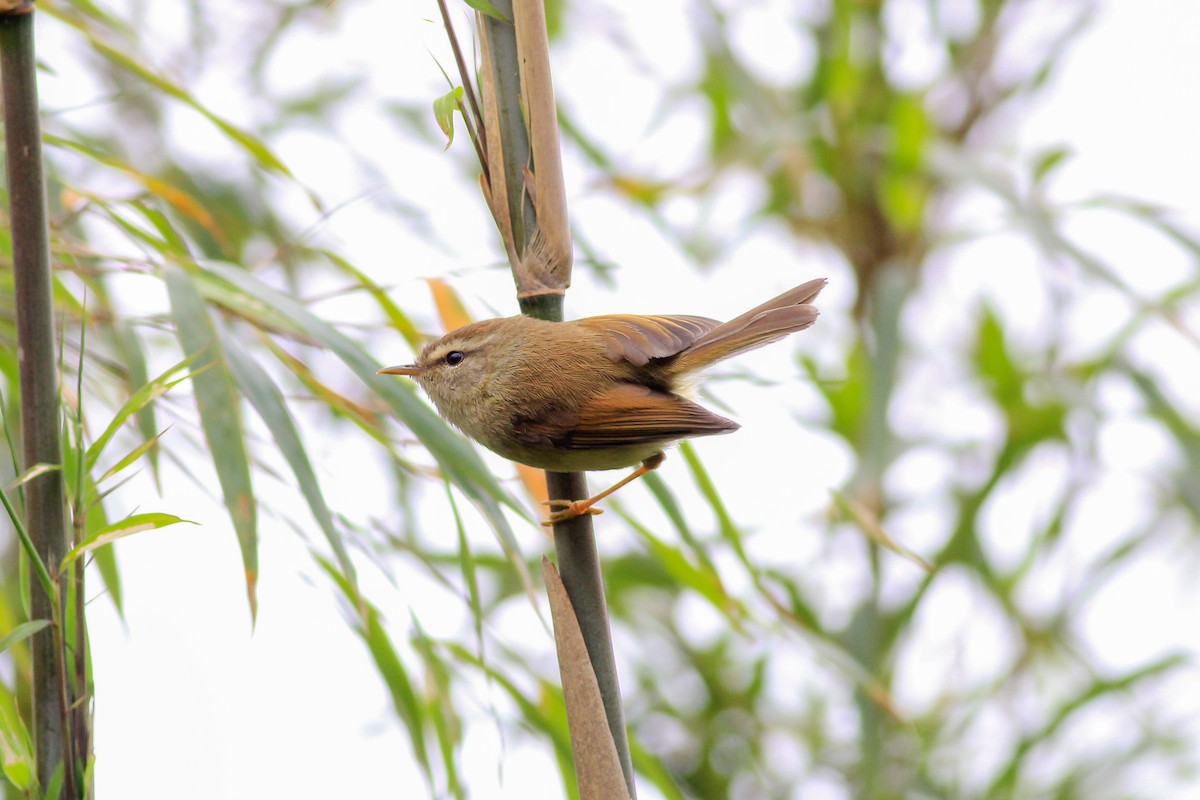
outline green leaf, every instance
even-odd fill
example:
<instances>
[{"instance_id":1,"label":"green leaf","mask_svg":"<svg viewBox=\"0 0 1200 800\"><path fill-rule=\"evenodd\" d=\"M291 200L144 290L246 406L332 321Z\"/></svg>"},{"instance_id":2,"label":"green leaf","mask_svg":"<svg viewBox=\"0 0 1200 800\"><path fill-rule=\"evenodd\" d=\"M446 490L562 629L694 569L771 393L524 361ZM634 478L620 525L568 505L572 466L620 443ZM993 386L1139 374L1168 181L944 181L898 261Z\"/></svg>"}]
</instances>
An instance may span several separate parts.
<instances>
[{"instance_id":1,"label":"green leaf","mask_svg":"<svg viewBox=\"0 0 1200 800\"><path fill-rule=\"evenodd\" d=\"M1071 148L1066 146L1057 146L1042 151L1035 157L1032 170L1034 183L1041 183L1055 170L1074 154Z\"/></svg>"},{"instance_id":2,"label":"green leaf","mask_svg":"<svg viewBox=\"0 0 1200 800\"><path fill-rule=\"evenodd\" d=\"M532 582L511 527L499 507L502 502L528 520L527 512L490 472L477 453L463 437L455 432L418 398L412 385L377 373L381 363L366 353L361 346L301 305L243 270L216 262L207 262L208 271L288 318L340 358L424 444L451 482L468 496L492 526L513 565L518 571L529 595L534 596Z\"/></svg>"},{"instance_id":3,"label":"green leaf","mask_svg":"<svg viewBox=\"0 0 1200 800\"><path fill-rule=\"evenodd\" d=\"M455 87L445 94L434 100L433 107L435 118L439 127L447 138L444 150L448 150L454 139L454 125L453 114L459 107L463 94L463 90L461 86Z\"/></svg>"},{"instance_id":4,"label":"green leaf","mask_svg":"<svg viewBox=\"0 0 1200 800\"><path fill-rule=\"evenodd\" d=\"M28 796L33 796L33 791L36 785L36 770L32 740L18 710L16 700L3 683L0 683L0 766L5 776L17 790Z\"/></svg>"},{"instance_id":5,"label":"green leaf","mask_svg":"<svg viewBox=\"0 0 1200 800\"><path fill-rule=\"evenodd\" d=\"M228 365L234 378L267 427L285 459L293 471L300 489L314 518L320 526L344 573L352 583L356 582L354 566L344 546L341 536L334 523L333 516L326 503L311 463L292 416L287 409L282 393L266 372L240 345L233 336L223 334L222 339Z\"/></svg>"},{"instance_id":6,"label":"green leaf","mask_svg":"<svg viewBox=\"0 0 1200 800\"><path fill-rule=\"evenodd\" d=\"M491 3L486 0L464 0L468 6L477 11L488 16L504 22L512 22L512 20L505 15Z\"/></svg>"},{"instance_id":7,"label":"green leaf","mask_svg":"<svg viewBox=\"0 0 1200 800\"><path fill-rule=\"evenodd\" d=\"M692 444L686 440L681 443L679 452L684 458L692 475L697 487L710 506L717 519L720 534L736 555L746 570L753 576L757 571L745 549L741 530L733 519L720 496L715 484L700 460Z\"/></svg>"},{"instance_id":8,"label":"green leaf","mask_svg":"<svg viewBox=\"0 0 1200 800\"><path fill-rule=\"evenodd\" d=\"M538 684L546 693L540 706L530 698L536 695L523 686L519 686L506 674L455 642L444 642L443 647L462 664L477 669L504 691L519 710L525 723L530 729L545 734L553 745L557 756L569 762L571 757L569 734L566 723L566 715L561 690L547 685L544 680Z\"/></svg>"},{"instance_id":9,"label":"green leaf","mask_svg":"<svg viewBox=\"0 0 1200 800\"><path fill-rule=\"evenodd\" d=\"M181 87L165 78L137 60L129 53L109 45L98 38L92 28L75 24L87 37L96 50L111 61L132 73L165 94L181 102L196 111L215 125L229 138L240 146L255 159L259 166L266 170L291 177L291 173L283 162L275 156L262 141L212 112Z\"/></svg>"},{"instance_id":10,"label":"green leaf","mask_svg":"<svg viewBox=\"0 0 1200 800\"><path fill-rule=\"evenodd\" d=\"M801 363L814 386L822 395L828 404L831 413L830 430L854 447L862 443L865 433L865 425L869 397L868 378L870 371L869 356L862 339L858 339L847 353L842 377L832 380L821 374L817 363L809 358L804 358Z\"/></svg>"},{"instance_id":11,"label":"green leaf","mask_svg":"<svg viewBox=\"0 0 1200 800\"><path fill-rule=\"evenodd\" d=\"M236 387L227 365L215 324L190 275L178 266L169 264L164 271L178 340L184 352L196 358L197 372L192 375L195 398L204 434L209 447L227 508L230 514L240 546L252 619L256 616L257 604L256 588L258 571L257 548L257 506L253 491Z\"/></svg>"},{"instance_id":12,"label":"green leaf","mask_svg":"<svg viewBox=\"0 0 1200 800\"><path fill-rule=\"evenodd\" d=\"M0 653L4 652L14 645L26 639L51 624L49 620L42 619L24 622L17 626L5 636L0 639Z\"/></svg>"},{"instance_id":13,"label":"green leaf","mask_svg":"<svg viewBox=\"0 0 1200 800\"><path fill-rule=\"evenodd\" d=\"M703 569L693 565L679 548L670 545L658 537L646 526L636 520L617 506L615 511L639 534L651 553L669 573L678 585L691 589L711 603L723 616L735 623L746 615L745 607L727 592L717 572L711 569Z\"/></svg>"},{"instance_id":14,"label":"green leaf","mask_svg":"<svg viewBox=\"0 0 1200 800\"><path fill-rule=\"evenodd\" d=\"M404 312L387 294L381 286L347 260L337 254L327 250L320 250L319 252L327 258L333 266L351 276L374 298L392 326L402 335L407 343L416 350L422 344L422 336Z\"/></svg>"},{"instance_id":15,"label":"green leaf","mask_svg":"<svg viewBox=\"0 0 1200 800\"><path fill-rule=\"evenodd\" d=\"M188 376L171 381L171 376L188 366L195 358L188 357L174 365L136 391L118 411L102 433L86 451L86 468L89 472L94 466L108 443L121 427L131 416L140 412L176 385L186 380Z\"/></svg>"},{"instance_id":16,"label":"green leaf","mask_svg":"<svg viewBox=\"0 0 1200 800\"><path fill-rule=\"evenodd\" d=\"M0 499L21 542L28 561L33 567L44 590L55 604L59 596L55 589L55 584L44 561L25 528L22 517L11 504L5 491L0 486ZM28 593L26 587L22 585L21 597L28 603ZM22 569L27 561L21 561Z\"/></svg>"},{"instance_id":17,"label":"green leaf","mask_svg":"<svg viewBox=\"0 0 1200 800\"><path fill-rule=\"evenodd\" d=\"M890 121L892 138L890 157L892 167L902 172L912 172L918 170L922 165L926 148L933 128L925 108L923 95L901 94L896 97L891 110Z\"/></svg>"},{"instance_id":18,"label":"green leaf","mask_svg":"<svg viewBox=\"0 0 1200 800\"><path fill-rule=\"evenodd\" d=\"M127 454L101 476L97 482L101 483L108 478L117 474L127 467L136 462L139 458L156 445L159 439L166 431L164 430L136 447Z\"/></svg>"},{"instance_id":19,"label":"green leaf","mask_svg":"<svg viewBox=\"0 0 1200 800\"><path fill-rule=\"evenodd\" d=\"M394 708L406 726L415 756L427 777L431 777L432 770L424 734L425 714L407 670L394 647L374 608L368 608L364 628L360 632L367 644L372 657L391 694Z\"/></svg>"},{"instance_id":20,"label":"green leaf","mask_svg":"<svg viewBox=\"0 0 1200 800\"><path fill-rule=\"evenodd\" d=\"M447 485L447 493L455 521L458 545L459 566L467 589L468 601L474 624L477 644L482 654L483 642L483 611L475 558L470 546L465 527L453 494Z\"/></svg>"},{"instance_id":21,"label":"green leaf","mask_svg":"<svg viewBox=\"0 0 1200 800\"><path fill-rule=\"evenodd\" d=\"M421 655L427 678L425 684L429 696L425 706L436 735L446 780L447 792L454 797L464 800L466 796L465 790L461 783L456 758L456 748L462 744L463 727L454 705L453 674L448 664L421 626L414 614L411 618L414 631L412 642L417 651Z\"/></svg>"},{"instance_id":22,"label":"green leaf","mask_svg":"<svg viewBox=\"0 0 1200 800\"><path fill-rule=\"evenodd\" d=\"M361 597L355 586L326 559L314 554L318 563L334 581L354 608L358 622L357 631L366 644L378 671L383 678L391 695L394 709L407 728L414 753L427 779L432 779L432 769L425 737L425 716L422 704L406 669L389 636L380 621L380 615L377 608Z\"/></svg>"},{"instance_id":23,"label":"green leaf","mask_svg":"<svg viewBox=\"0 0 1200 800\"><path fill-rule=\"evenodd\" d=\"M62 466L57 464L39 463L25 470L6 486L4 490L10 490L24 485L33 479L43 474L63 470Z\"/></svg>"},{"instance_id":24,"label":"green leaf","mask_svg":"<svg viewBox=\"0 0 1200 800\"><path fill-rule=\"evenodd\" d=\"M108 596L115 607L119 616L124 619L123 606L123 590L114 547L93 550L91 563L99 572ZM87 476L85 489L89 496L97 498L88 504L85 523L85 530L90 531L100 529L109 526L109 519L101 496L99 496L94 483Z\"/></svg>"},{"instance_id":25,"label":"green leaf","mask_svg":"<svg viewBox=\"0 0 1200 800\"><path fill-rule=\"evenodd\" d=\"M936 570L927 560L895 540L885 529L877 517L861 503L844 493L836 490L831 490L835 503L847 517L854 522L867 536L874 543L910 561L928 573L932 573Z\"/></svg>"},{"instance_id":26,"label":"green leaf","mask_svg":"<svg viewBox=\"0 0 1200 800\"><path fill-rule=\"evenodd\" d=\"M1024 375L1010 353L999 318L990 307L985 306L981 312L975 356L978 372L985 380L995 400L1001 407L1006 409L1024 402Z\"/></svg>"},{"instance_id":27,"label":"green leaf","mask_svg":"<svg viewBox=\"0 0 1200 800\"><path fill-rule=\"evenodd\" d=\"M144 513L133 515L91 533L78 545L74 547L63 556L62 565L66 566L88 552L122 538L144 531L157 529L178 523L197 524L191 521L183 519L171 514L161 513Z\"/></svg>"}]
</instances>

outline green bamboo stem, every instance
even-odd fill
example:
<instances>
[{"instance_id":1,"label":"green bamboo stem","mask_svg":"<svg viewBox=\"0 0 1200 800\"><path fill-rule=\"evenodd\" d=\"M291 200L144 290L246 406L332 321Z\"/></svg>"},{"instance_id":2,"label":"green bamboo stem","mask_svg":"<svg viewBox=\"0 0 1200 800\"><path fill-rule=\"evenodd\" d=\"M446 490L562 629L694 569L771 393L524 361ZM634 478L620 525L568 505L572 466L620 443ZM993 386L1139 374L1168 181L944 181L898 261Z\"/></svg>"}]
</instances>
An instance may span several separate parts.
<instances>
[{"instance_id":1,"label":"green bamboo stem","mask_svg":"<svg viewBox=\"0 0 1200 800\"><path fill-rule=\"evenodd\" d=\"M576 615L602 698L608 723L631 797L636 799L636 789L613 645L600 560L591 515L584 515L553 526L559 573ZM546 471L548 498L571 500L589 497L589 493L584 472L564 473ZM522 313L550 321L563 321L563 295L540 295L520 300Z\"/></svg>"},{"instance_id":2,"label":"green bamboo stem","mask_svg":"<svg viewBox=\"0 0 1200 800\"><path fill-rule=\"evenodd\" d=\"M494 70L499 128L498 134L503 142L501 152L503 163L490 167L502 169L505 175L510 222L515 244L523 251L533 234L535 213L529 194L525 189L525 168L531 161L531 151L521 104L520 72L514 25L484 15L482 22L487 31L491 45L492 66ZM493 4L511 20L513 14L511 0L500 0Z\"/></svg>"},{"instance_id":3,"label":"green bamboo stem","mask_svg":"<svg viewBox=\"0 0 1200 800\"><path fill-rule=\"evenodd\" d=\"M591 516L586 515L553 526L559 573L575 612L603 701L607 721L631 799L637 796L600 563ZM553 169L558 165L533 164L529 128L523 110L536 99L522 93L520 57L514 24L482 15L491 63L483 67L493 72L498 130L487 134L501 137L501 165L492 164L493 170L503 170L513 248L509 253L518 257L513 269L517 285L541 283L515 271L535 267L523 257L538 232L538 210L533 202L534 191L525 185L532 171ZM518 297L522 314L559 323L563 320L563 292L569 282L569 260L566 272L555 275L560 284L532 294L519 292ZM546 472L549 499L577 500L588 496L585 474ZM565 201L559 192L560 207L552 208L550 198L540 197L542 213L566 221ZM515 19L512 0L495 0L494 4L509 20ZM542 160L560 158L559 152L542 152ZM540 107L553 109L553 97L538 97L546 102ZM526 88L524 92L549 91L548 82L544 87Z\"/></svg>"},{"instance_id":4,"label":"green bamboo stem","mask_svg":"<svg viewBox=\"0 0 1200 800\"><path fill-rule=\"evenodd\" d=\"M41 138L34 52L32 3L0 16L0 76L2 82L13 251L16 316L19 353L24 467L36 464L61 464L59 395L45 183L42 166ZM56 770L63 767L64 795L75 796L71 765L66 764L65 720L67 711L62 683L65 667L57 650L54 630L46 629L31 638L33 674L33 728L41 786L49 786ZM67 548L62 470L50 470L31 479L26 487L26 529L49 574L57 577L59 564ZM31 588L31 611L34 619L53 619L60 630L63 620L54 610L63 606L40 583Z\"/></svg>"}]
</instances>

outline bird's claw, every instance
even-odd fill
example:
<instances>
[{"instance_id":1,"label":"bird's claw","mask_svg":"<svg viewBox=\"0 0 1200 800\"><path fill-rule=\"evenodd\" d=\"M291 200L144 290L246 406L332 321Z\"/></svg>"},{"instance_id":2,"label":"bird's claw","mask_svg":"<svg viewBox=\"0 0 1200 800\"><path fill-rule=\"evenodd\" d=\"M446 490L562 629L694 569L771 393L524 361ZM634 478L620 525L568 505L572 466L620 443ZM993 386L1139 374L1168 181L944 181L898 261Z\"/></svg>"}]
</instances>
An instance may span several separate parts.
<instances>
[{"instance_id":1,"label":"bird's claw","mask_svg":"<svg viewBox=\"0 0 1200 800\"><path fill-rule=\"evenodd\" d=\"M553 508L558 508L562 510L550 512L548 519L540 524L547 527L584 515L595 515L602 514L603 510L587 503L588 501L557 499L545 501L541 504Z\"/></svg>"}]
</instances>

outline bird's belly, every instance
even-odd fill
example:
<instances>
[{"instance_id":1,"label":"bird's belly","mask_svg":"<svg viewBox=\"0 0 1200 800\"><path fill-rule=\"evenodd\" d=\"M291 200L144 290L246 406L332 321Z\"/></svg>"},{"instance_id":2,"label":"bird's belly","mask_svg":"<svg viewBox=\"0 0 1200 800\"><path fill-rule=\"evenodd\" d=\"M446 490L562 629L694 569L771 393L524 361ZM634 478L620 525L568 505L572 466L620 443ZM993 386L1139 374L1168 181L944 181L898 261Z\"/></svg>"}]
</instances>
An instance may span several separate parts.
<instances>
[{"instance_id":1,"label":"bird's belly","mask_svg":"<svg viewBox=\"0 0 1200 800\"><path fill-rule=\"evenodd\" d=\"M481 441L484 445L501 456L535 468L560 472L603 470L631 467L660 452L670 444L671 440L618 447L594 449L570 449L538 448L505 442Z\"/></svg>"}]
</instances>

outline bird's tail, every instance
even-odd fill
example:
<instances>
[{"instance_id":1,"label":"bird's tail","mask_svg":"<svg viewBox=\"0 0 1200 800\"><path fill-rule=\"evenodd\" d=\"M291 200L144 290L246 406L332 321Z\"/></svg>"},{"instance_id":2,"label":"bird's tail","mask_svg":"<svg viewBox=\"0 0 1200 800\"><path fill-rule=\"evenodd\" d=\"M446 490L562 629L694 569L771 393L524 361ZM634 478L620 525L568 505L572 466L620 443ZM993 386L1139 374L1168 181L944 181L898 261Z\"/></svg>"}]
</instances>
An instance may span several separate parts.
<instances>
[{"instance_id":1,"label":"bird's tail","mask_svg":"<svg viewBox=\"0 0 1200 800\"><path fill-rule=\"evenodd\" d=\"M779 340L792 333L812 326L819 314L818 309L809 304L824 287L827 281L822 278L812 280L790 290L711 330L679 354L671 365L671 371L681 376L696 372L726 358Z\"/></svg>"}]
</instances>

